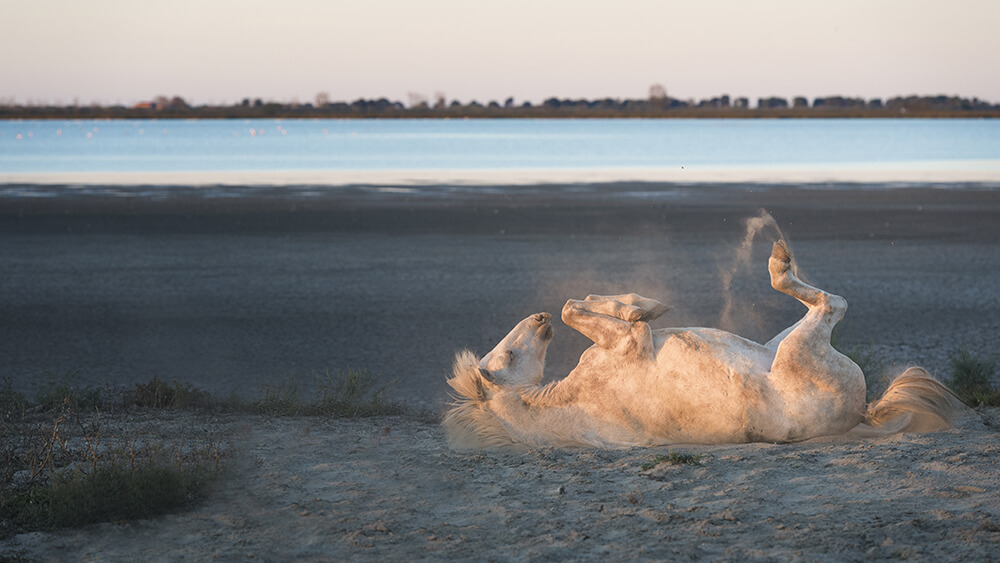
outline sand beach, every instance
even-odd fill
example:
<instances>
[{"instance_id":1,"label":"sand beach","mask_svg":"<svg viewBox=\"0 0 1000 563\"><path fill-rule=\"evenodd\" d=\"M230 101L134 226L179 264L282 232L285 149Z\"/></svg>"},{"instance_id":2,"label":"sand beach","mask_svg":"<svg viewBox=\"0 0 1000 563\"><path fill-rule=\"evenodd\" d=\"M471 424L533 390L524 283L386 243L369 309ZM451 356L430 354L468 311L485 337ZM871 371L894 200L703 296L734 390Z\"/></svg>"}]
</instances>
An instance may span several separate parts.
<instances>
[{"instance_id":1,"label":"sand beach","mask_svg":"<svg viewBox=\"0 0 1000 563\"><path fill-rule=\"evenodd\" d=\"M642 467L667 450L556 450L460 452L449 449L437 424L406 418L343 420L177 415L131 416L132 427L147 425L164 434L213 431L234 433L241 444L240 457L203 504L189 511L138 522L101 524L63 532L23 534L0 542L0 553L39 561L340 560L569 560L858 561L907 560L994 561L1000 554L1000 518L997 409L969 415L958 429L932 434L904 434L874 441L823 439L805 443L677 447L673 450L700 456L700 464Z\"/></svg>"},{"instance_id":2,"label":"sand beach","mask_svg":"<svg viewBox=\"0 0 1000 563\"><path fill-rule=\"evenodd\" d=\"M737 251L747 232L745 221L767 210L790 242L806 279L849 300L841 335L844 345L869 347L890 370L916 363L943 377L959 348L992 357L999 335L1000 193L993 184L675 184L625 182L502 186L406 185L211 187L6 184L0 203L0 359L15 386L27 392L51 374L72 372L81 384L127 386L157 377L189 383L217 394L244 393L277 381L307 385L315 373L352 366L392 379L391 396L432 416L339 420L202 413L127 413L128 421L163 432L219 431L238 436L240 460L204 504L191 511L140 522L17 536L4 541L0 551L39 560L238 559L288 560L553 559L873 560L902 558L994 561L1000 554L996 411L972 412L952 431L863 441L836 439L789 445L676 446L701 456L701 465L641 467L661 450L599 451L462 452L450 450L433 417L447 402L445 378L456 350L486 353L519 319L541 310L556 313L570 296L631 291L657 298L673 307L658 326L719 326L761 340L794 323L803 308L767 285L766 260L774 230L760 232L746 261ZM562 377L589 343L558 323L545 376Z\"/></svg>"}]
</instances>

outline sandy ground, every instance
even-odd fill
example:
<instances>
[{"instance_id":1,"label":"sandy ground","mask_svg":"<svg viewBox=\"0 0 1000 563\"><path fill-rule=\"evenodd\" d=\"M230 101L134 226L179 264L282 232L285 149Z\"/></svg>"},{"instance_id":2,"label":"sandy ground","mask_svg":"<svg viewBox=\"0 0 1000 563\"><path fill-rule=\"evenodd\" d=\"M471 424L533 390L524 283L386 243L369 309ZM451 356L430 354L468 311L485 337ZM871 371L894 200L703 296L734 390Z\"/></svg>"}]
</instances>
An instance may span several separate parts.
<instances>
[{"instance_id":1,"label":"sandy ground","mask_svg":"<svg viewBox=\"0 0 1000 563\"><path fill-rule=\"evenodd\" d=\"M766 258L773 232L760 237L746 263L737 257L746 219L766 207L786 233L808 280L849 299L844 343L873 347L888 365L922 364L942 376L959 347L990 356L1000 343L1000 191L994 186L706 186L620 184L596 186L442 187L357 187L328 192L308 186L254 189L252 196L224 186L198 189L8 186L0 201L0 375L28 392L50 373L74 372L84 384L132 385L158 375L224 394L282 381L307 385L315 370L361 367L395 380L394 397L438 413L446 400L445 378L455 351L467 347L484 354L521 318L538 311L557 311L568 297L636 290L674 306L659 326L719 326L764 339L797 320L801 306L767 287ZM876 440L674 448L702 455L702 465L640 470L659 450L603 451L457 452L449 449L437 425L418 419L279 419L160 413L142 423L166 432L175 427L214 428L239 437L241 457L207 502L191 511L150 521L15 537L0 545L0 552L44 560L365 559L631 559L986 560L1000 559L1000 509L997 429L974 416L956 431ZM558 325L546 375L565 375L588 342ZM729 292L720 280L733 273Z\"/></svg>"},{"instance_id":2,"label":"sandy ground","mask_svg":"<svg viewBox=\"0 0 1000 563\"><path fill-rule=\"evenodd\" d=\"M675 446L674 451L700 455L700 465L660 465L645 471L642 466L667 450L647 449L624 451L556 450L458 452L449 449L437 424L398 417L352 420L240 417L164 413L130 414L133 425L230 433L240 445L231 470L203 504L189 511L140 522L99 524L78 530L18 535L0 543L0 553L42 561L304 560L309 561L380 560L779 560L830 561L916 560L993 561L1000 557L1000 466L997 410L970 414L958 429L932 434L907 434L876 440L823 439L792 445Z\"/></svg>"}]
</instances>

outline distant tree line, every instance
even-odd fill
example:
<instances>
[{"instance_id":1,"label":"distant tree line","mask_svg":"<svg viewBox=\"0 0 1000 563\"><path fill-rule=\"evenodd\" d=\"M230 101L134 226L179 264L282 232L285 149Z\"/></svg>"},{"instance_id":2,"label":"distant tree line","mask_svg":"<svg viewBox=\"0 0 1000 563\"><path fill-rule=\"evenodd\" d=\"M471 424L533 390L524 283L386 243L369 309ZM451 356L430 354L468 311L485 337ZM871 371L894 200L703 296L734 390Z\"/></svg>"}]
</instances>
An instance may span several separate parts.
<instances>
[{"instance_id":1,"label":"distant tree line","mask_svg":"<svg viewBox=\"0 0 1000 563\"><path fill-rule=\"evenodd\" d=\"M752 109L749 98L724 95L698 101L669 97L661 85L652 85L648 99L603 98L599 99L563 99L551 97L536 105L527 101L518 103L510 96L502 102L448 102L442 93L437 93L431 103L422 95L410 93L408 104L383 98L332 102L326 93L317 94L315 103L283 103L247 98L236 104L191 106L180 96L157 96L150 101L130 106L73 105L69 106L0 104L0 118L240 118L263 117L403 118L466 117L556 118L561 117L948 117L1000 117L1000 104L955 96L916 96L868 99L839 96L817 97L810 102L806 97L760 97Z\"/></svg>"}]
</instances>

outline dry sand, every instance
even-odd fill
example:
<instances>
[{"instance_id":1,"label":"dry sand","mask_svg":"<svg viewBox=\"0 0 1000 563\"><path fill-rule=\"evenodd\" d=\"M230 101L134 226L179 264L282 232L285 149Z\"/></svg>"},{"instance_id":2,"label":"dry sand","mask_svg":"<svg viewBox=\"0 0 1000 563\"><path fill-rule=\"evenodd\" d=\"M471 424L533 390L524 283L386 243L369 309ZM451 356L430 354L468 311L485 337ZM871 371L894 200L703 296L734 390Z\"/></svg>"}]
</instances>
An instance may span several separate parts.
<instances>
[{"instance_id":1,"label":"dry sand","mask_svg":"<svg viewBox=\"0 0 1000 563\"><path fill-rule=\"evenodd\" d=\"M746 267L733 259L746 219L765 206L785 229L808 279L849 299L845 341L871 346L890 364L919 363L943 375L951 353L963 347L988 356L1000 345L1000 191L994 186L710 186L611 184L562 186L476 187L355 186L330 191L308 186L249 189L226 188L7 186L0 200L0 354L4 375L26 390L34 387L46 371L76 370L84 383L129 385L158 375L226 393L352 365L398 379L394 392L415 407L441 411L446 395L443 382L454 351L466 346L483 354L522 317L539 310L557 311L566 298L593 292L638 291L673 305L662 325L718 326L725 300L719 273L735 270L733 330L762 339L795 321L802 308L766 285L766 239ZM157 414L146 423L158 428L216 426L240 436L242 457L203 506L150 521L12 538L0 550L45 560L314 559L745 559L862 560L890 558L993 560L1000 558L1000 509L997 429L972 416L960 430L877 440L676 448L701 454L702 465L640 470L661 449L616 452L543 450L520 453L450 451L437 425L416 419L324 420ZM550 351L549 377L567 372L587 342L562 326Z\"/></svg>"},{"instance_id":2,"label":"dry sand","mask_svg":"<svg viewBox=\"0 0 1000 563\"><path fill-rule=\"evenodd\" d=\"M660 465L645 471L641 467L666 449L611 451L545 449L517 452L449 450L437 424L400 417L344 420L132 413L132 424L239 435L240 449L229 474L203 504L189 511L139 522L99 524L78 530L20 535L0 543L0 553L44 561L304 560L308 561L385 560L759 560L860 561L910 559L929 561L995 561L1000 555L1000 472L997 409L969 415L960 428L933 434L907 434L875 440L822 439L791 445L760 444L676 447L672 450L700 455L700 465Z\"/></svg>"}]
</instances>

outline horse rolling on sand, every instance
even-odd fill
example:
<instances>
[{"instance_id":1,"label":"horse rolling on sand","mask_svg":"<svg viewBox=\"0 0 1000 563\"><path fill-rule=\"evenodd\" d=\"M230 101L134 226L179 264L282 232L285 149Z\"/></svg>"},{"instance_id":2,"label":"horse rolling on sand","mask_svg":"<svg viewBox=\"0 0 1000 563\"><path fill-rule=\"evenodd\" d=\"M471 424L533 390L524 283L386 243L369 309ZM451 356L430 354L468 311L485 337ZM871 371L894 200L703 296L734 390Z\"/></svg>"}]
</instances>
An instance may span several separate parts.
<instances>
[{"instance_id":1,"label":"horse rolling on sand","mask_svg":"<svg viewBox=\"0 0 1000 563\"><path fill-rule=\"evenodd\" d=\"M882 397L865 408L865 378L859 366L831 346L831 332L847 311L846 300L801 282L791 270L791 253L782 241L775 242L768 264L772 287L801 301L808 309L804 317L763 346L725 331L708 328L673 328L652 330L647 322L665 313L668 308L654 300L636 295L596 296L568 301L561 312L563 321L596 343L584 352L576 368L562 380L540 387L546 351L553 334L550 314L538 313L523 320L482 360L467 351L458 354L449 384L458 395L443 424L452 446L462 448L516 446L594 447L615 448L683 443L789 442L839 434L882 435L905 431L932 431L949 428L958 403L953 394L922 369L913 366L893 381Z\"/></svg>"}]
</instances>

